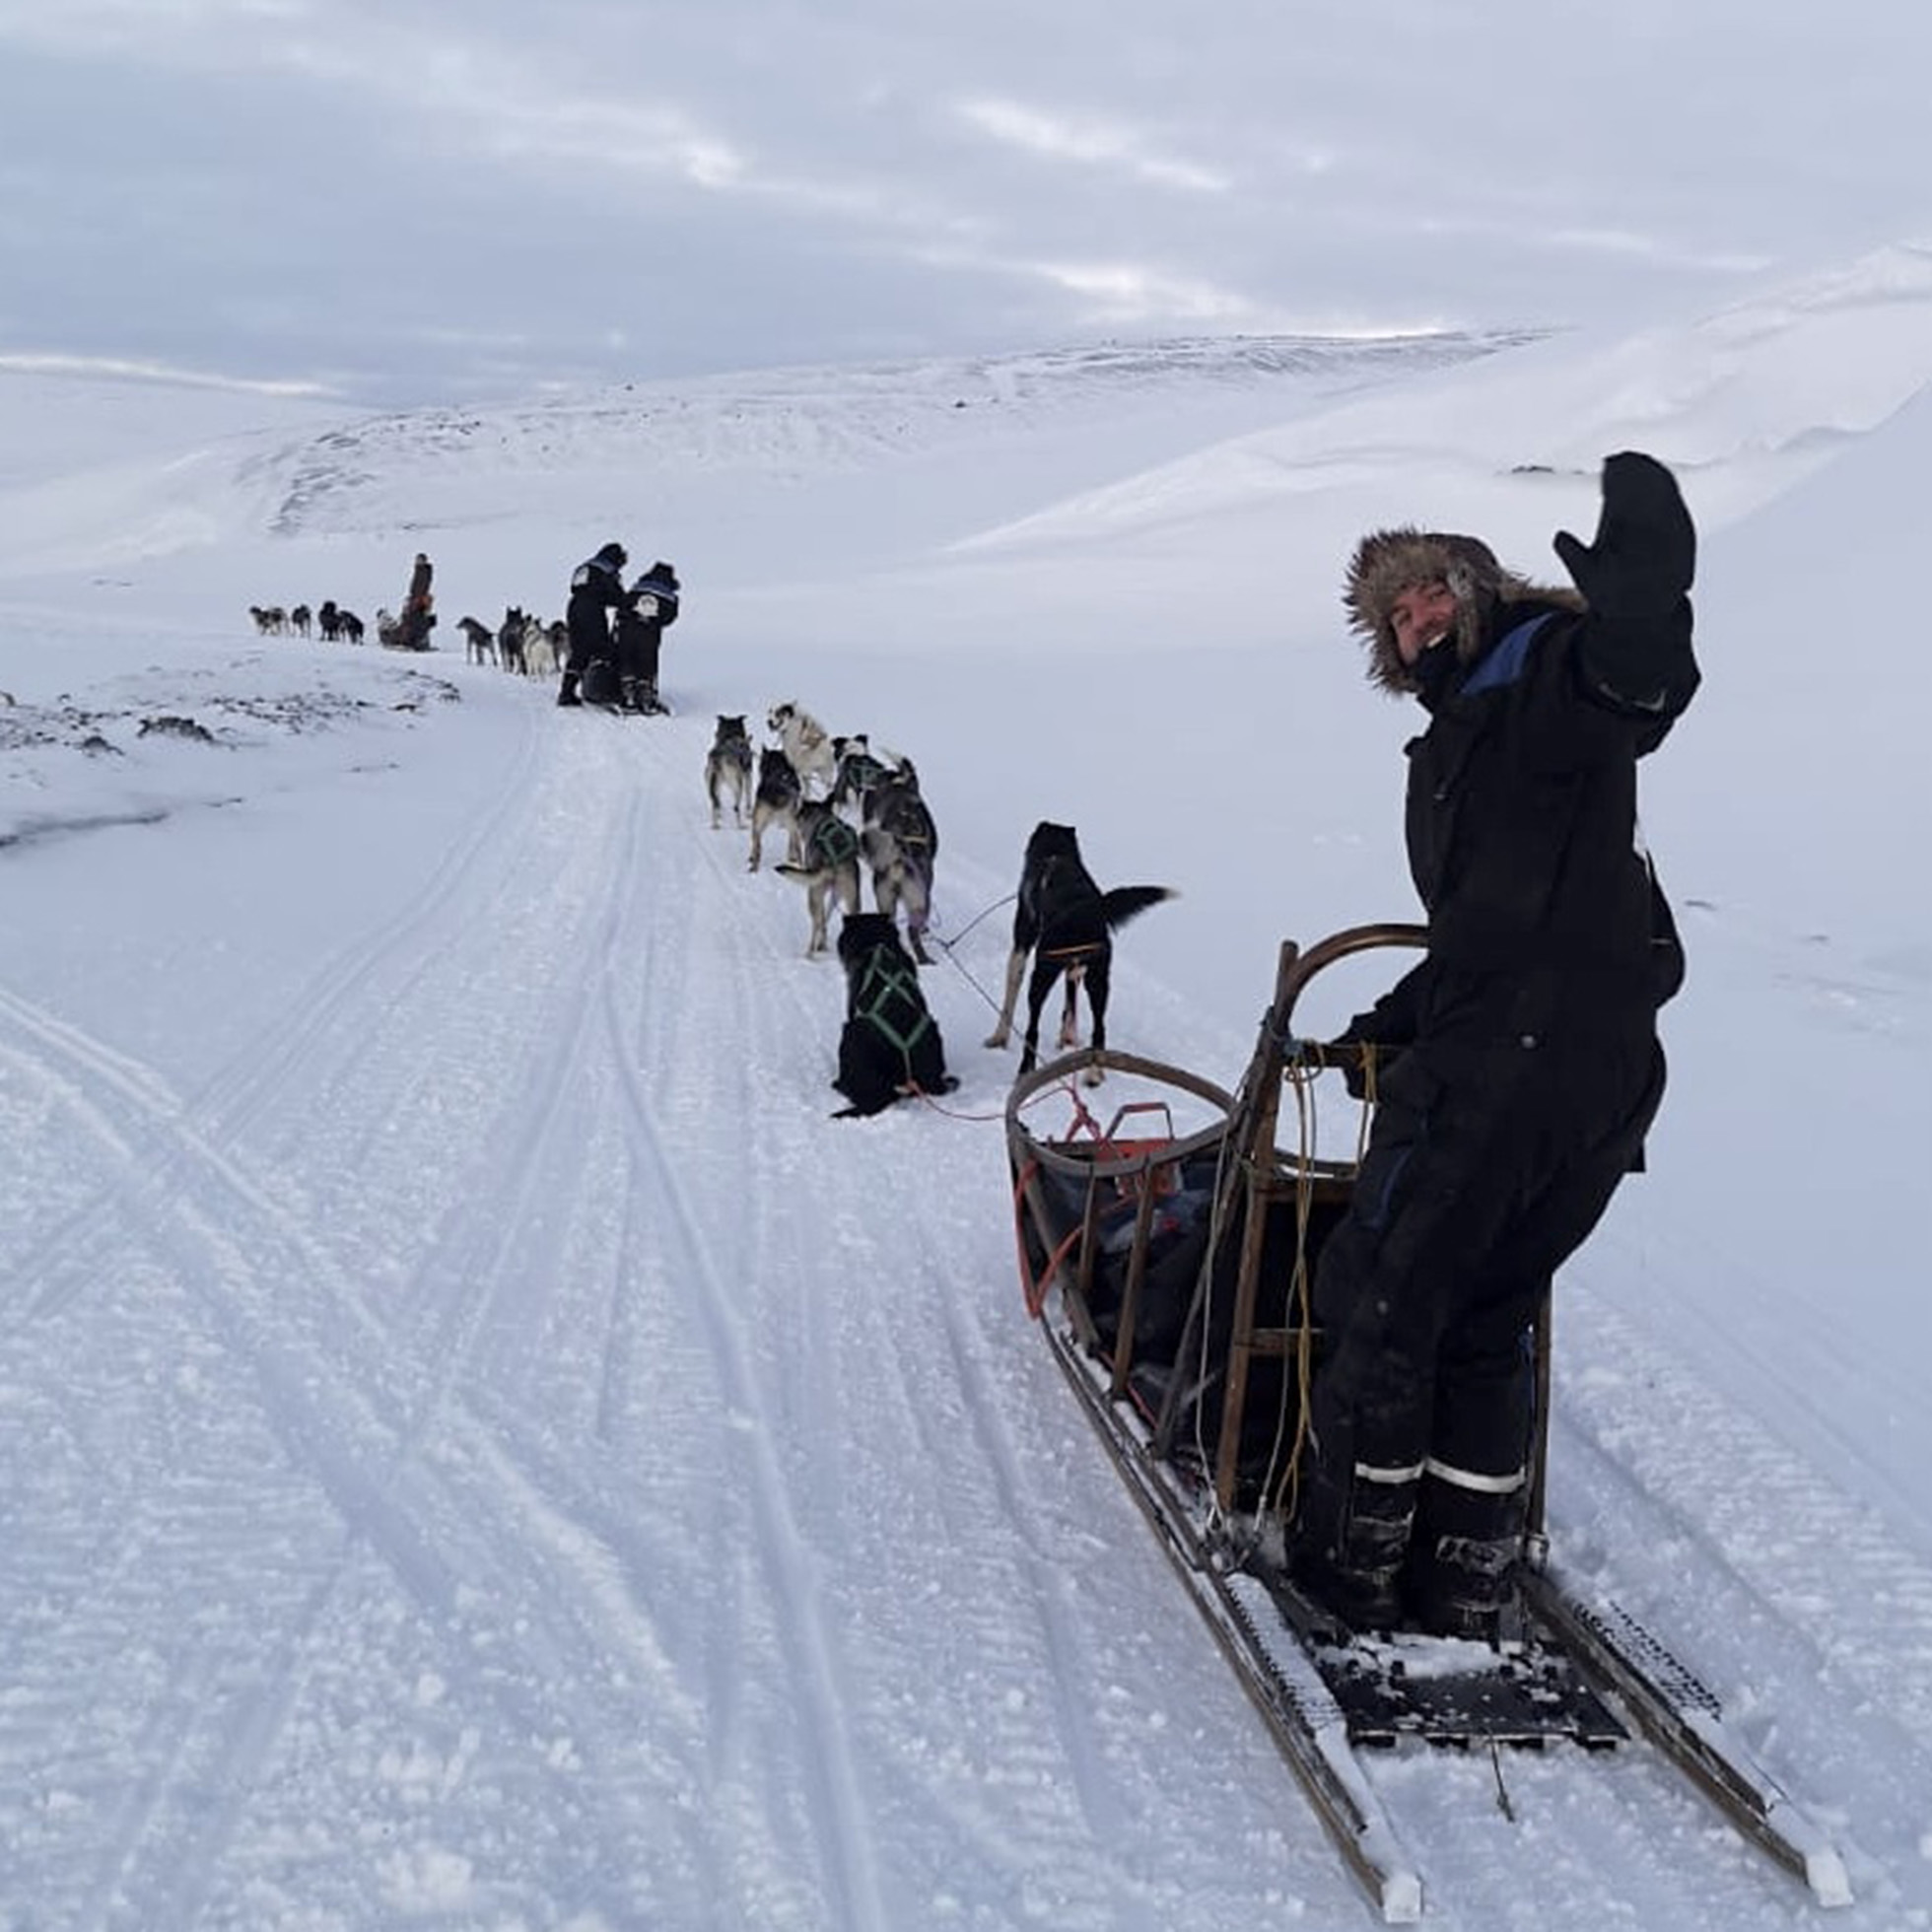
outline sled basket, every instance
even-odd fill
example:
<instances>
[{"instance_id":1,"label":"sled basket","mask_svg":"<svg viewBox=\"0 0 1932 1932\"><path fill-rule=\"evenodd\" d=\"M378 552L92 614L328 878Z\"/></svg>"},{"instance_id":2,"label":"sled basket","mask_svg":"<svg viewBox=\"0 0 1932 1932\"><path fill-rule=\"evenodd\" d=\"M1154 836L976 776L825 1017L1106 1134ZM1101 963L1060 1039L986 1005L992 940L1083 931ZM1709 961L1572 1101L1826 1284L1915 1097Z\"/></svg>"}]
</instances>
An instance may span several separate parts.
<instances>
[{"instance_id":1,"label":"sled basket","mask_svg":"<svg viewBox=\"0 0 1932 1932\"><path fill-rule=\"evenodd\" d=\"M1186 1070L1119 1052L1087 1050L1051 1062L1018 1080L1007 1101L1006 1126L1022 1284L1030 1313L1040 1317L1054 1288L1082 1346L1114 1360L1117 1396L1127 1391L1129 1371L1138 1356L1173 1348L1191 1295L1227 1137L1232 1099L1221 1087ZM1081 1081L1102 1071L1143 1096L1118 1106L1104 1126L1079 1097ZM1066 1125L1047 1131L1039 1124L1059 1099Z\"/></svg>"},{"instance_id":2,"label":"sled basket","mask_svg":"<svg viewBox=\"0 0 1932 1932\"><path fill-rule=\"evenodd\" d=\"M1313 1267L1321 1245L1347 1212L1355 1163L1319 1157L1309 1143L1281 1149L1283 1088L1309 1075L1282 1059L1296 998L1312 975L1358 950L1420 943L1419 928L1353 928L1306 951L1284 945L1275 998L1237 1093L1176 1067L1109 1051L1072 1053L1022 1076L1009 1093L1006 1124L1021 1276L1029 1312L1041 1318L1054 1291L1066 1340L1102 1364L1111 1401L1134 1407L1152 1431L1151 1453L1209 1472L1221 1506L1280 1507L1291 1493L1314 1333L1309 1308ZM1135 1095L1103 1127L1078 1094L1101 1073L1121 1075ZM1072 1117L1065 1127L1042 1131L1057 1094Z\"/></svg>"}]
</instances>

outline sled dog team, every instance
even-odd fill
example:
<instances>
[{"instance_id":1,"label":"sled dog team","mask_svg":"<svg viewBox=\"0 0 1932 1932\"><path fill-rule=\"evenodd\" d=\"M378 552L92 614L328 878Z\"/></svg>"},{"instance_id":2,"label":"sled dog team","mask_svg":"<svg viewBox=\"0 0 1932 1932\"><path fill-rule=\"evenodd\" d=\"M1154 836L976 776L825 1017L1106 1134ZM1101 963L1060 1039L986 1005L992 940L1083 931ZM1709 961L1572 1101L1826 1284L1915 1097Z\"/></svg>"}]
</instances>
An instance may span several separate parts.
<instances>
[{"instance_id":1,"label":"sled dog team","mask_svg":"<svg viewBox=\"0 0 1932 1932\"><path fill-rule=\"evenodd\" d=\"M470 614L459 619L456 627L464 639L466 659L523 675L549 678L559 673L567 647L567 628L563 621L546 622L515 605L507 607L502 623L493 628ZM247 613L257 635L362 645L369 629L360 615L330 598L315 606L249 605ZM385 606L378 609L375 624L378 641L391 648L408 648L405 622Z\"/></svg>"},{"instance_id":2,"label":"sled dog team","mask_svg":"<svg viewBox=\"0 0 1932 1932\"><path fill-rule=\"evenodd\" d=\"M1353 1631L1408 1628L1494 1643L1509 1627L1527 1534L1539 1397L1527 1339L1558 1270L1591 1234L1627 1173L1638 1171L1666 1084L1656 1017L1685 977L1676 923L1635 826L1639 764L1661 746L1702 681L1692 643L1696 530L1672 471L1640 450L1604 460L1595 540L1558 530L1552 542L1571 584L1543 584L1508 569L1480 537L1402 524L1365 534L1348 565L1343 603L1375 686L1420 705L1426 723L1409 745L1404 826L1412 876L1428 919L1424 957L1333 1042L1278 1041L1284 1066L1319 1067L1337 1044L1385 1058L1346 1217L1320 1248L1309 1302L1320 1343L1309 1372L1287 1568L1297 1587ZM860 1112L929 1078L913 1061L933 1030L901 991L917 979L881 899L875 939L857 912L856 848L865 851L884 778L859 788L861 831L814 853L805 774L832 815L843 746L792 706L768 719L780 742L754 801L754 869L764 809L794 839L786 870L843 898L848 1035L875 1014L883 1049L842 1037L839 1083ZM1113 929L1168 894L1154 886L1099 890L1069 827L1041 823L1025 850L1002 1007L990 1044L1007 1039L1031 960L1021 1070L1034 1065L1042 1009L1058 978L1088 993L1095 1046L1103 1045ZM824 943L823 902L813 904L814 947Z\"/></svg>"},{"instance_id":3,"label":"sled dog team","mask_svg":"<svg viewBox=\"0 0 1932 1932\"><path fill-rule=\"evenodd\" d=\"M1335 1046L1358 1050L1364 1080L1384 1061L1346 1217L1320 1251L1310 1299L1321 1347L1309 1371L1306 1445L1286 1563L1297 1586L1354 1630L1406 1627L1495 1640L1511 1605L1524 1547L1538 1393L1525 1339L1557 1270L1592 1232L1626 1173L1638 1171L1666 1082L1656 1015L1683 981L1683 954L1669 907L1636 830L1637 766L1662 744L1701 683L1692 643L1696 533L1674 475L1652 456L1626 449L1605 459L1596 539L1554 534L1570 586L1519 577L1480 537L1402 524L1368 533L1349 561L1343 603L1375 686L1420 705L1426 723L1407 747L1406 842L1413 880L1428 918L1425 956L1332 1042L1278 1041L1286 1067L1318 1067ZM834 1085L856 1116L950 1088L942 1040L922 992L938 834L910 759L874 752L864 734L838 736L791 700L766 714L767 744L754 751L746 716L720 716L704 769L712 825L749 830L748 870L761 870L767 831L785 837L777 871L804 888L811 957L828 951L833 908L847 992ZM1075 1001L1085 992L1094 1048L1104 1048L1115 930L1172 893L1159 885L1101 888L1083 862L1073 827L1042 820L1023 855L1002 1000L988 1047L1006 1045L1027 987L1020 1072L1034 1069L1046 1002L1064 986L1060 1047L1076 1045ZM623 546L610 543L574 576L559 704L597 703L593 673L614 670L625 708L656 709L656 645L678 606L669 565L626 587ZM429 624L428 560L419 555L406 608ZM629 658L621 619L642 617L646 633Z\"/></svg>"},{"instance_id":4,"label":"sled dog team","mask_svg":"<svg viewBox=\"0 0 1932 1932\"><path fill-rule=\"evenodd\" d=\"M249 605L248 615L258 637L293 637L305 640L317 635L324 642L361 645L367 632L362 618L330 597L312 609L306 602L287 607L280 605Z\"/></svg>"},{"instance_id":5,"label":"sled dog team","mask_svg":"<svg viewBox=\"0 0 1932 1932\"><path fill-rule=\"evenodd\" d=\"M1638 1170L1666 1083L1656 1016L1684 979L1680 936L1636 827L1637 766L1660 747L1701 683L1692 642L1696 531L1671 470L1641 451L1606 458L1595 540L1558 530L1552 544L1571 586L1540 584L1507 568L1480 537L1402 524L1369 532L1349 560L1343 604L1374 685L1419 704L1427 722L1409 745L1404 824L1412 876L1428 919L1424 957L1332 1042L1277 1041L1285 1068L1320 1067L1336 1045L1361 1050L1363 1084L1379 1082L1345 1219L1320 1246L1308 1303L1320 1342L1309 1370L1285 1565L1296 1587L1353 1631L1407 1628L1499 1642L1513 1615L1527 1534L1539 1397L1527 1339L1557 1271L1591 1233L1627 1173ZM782 827L788 850L777 870L806 887L815 954L838 904L847 994L835 1085L859 1115L948 1085L939 1035L919 990L937 839L909 761L874 756L864 737L835 737L794 702L773 707L755 773L744 718L722 718L706 775L715 825L727 798L740 825L750 805L750 870L760 869L765 831ZM1074 998L1086 992L1094 1047L1104 1047L1114 930L1171 893L1155 885L1101 889L1082 862L1072 827L1042 821L1026 843L995 1047L1006 1044L1027 983L1021 1072L1034 1068L1045 1002L1065 981L1061 1046L1074 1045ZM871 870L875 911L861 912L861 861Z\"/></svg>"},{"instance_id":6,"label":"sled dog team","mask_svg":"<svg viewBox=\"0 0 1932 1932\"><path fill-rule=\"evenodd\" d=\"M736 828L749 830L748 871L762 869L767 833L781 834L785 853L773 869L804 888L809 914L808 958L831 950L830 920L835 906L843 917L836 947L848 990L835 1086L850 1102L838 1118L875 1114L906 1095L945 1092L958 1083L945 1070L942 1039L920 987L918 969L932 962L928 946L938 834L912 759L871 746L868 733L834 734L796 702L773 705L765 720L768 741L754 749L746 715L720 714L704 765L712 829L721 829L726 808ZM1077 995L1086 993L1093 1046L1104 1047L1114 929L1171 894L1164 886L1101 889L1081 861L1074 827L1042 822L1029 839L1022 866L1001 1008L987 1046L1003 1048L1011 1036L1022 979L1032 961L1020 1071L1036 1065L1042 1013L1055 985L1064 982L1065 1001L1058 1043L1064 1050L1077 1044ZM862 911L864 880L870 881L873 911Z\"/></svg>"}]
</instances>

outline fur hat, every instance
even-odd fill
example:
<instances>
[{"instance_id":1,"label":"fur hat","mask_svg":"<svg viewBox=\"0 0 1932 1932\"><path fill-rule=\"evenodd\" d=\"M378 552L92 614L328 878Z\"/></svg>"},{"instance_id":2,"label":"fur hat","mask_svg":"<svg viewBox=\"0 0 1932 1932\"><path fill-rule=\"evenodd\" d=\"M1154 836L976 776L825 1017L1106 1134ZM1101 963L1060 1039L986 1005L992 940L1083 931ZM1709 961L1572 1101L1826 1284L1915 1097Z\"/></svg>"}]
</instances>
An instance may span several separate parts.
<instances>
[{"instance_id":1,"label":"fur hat","mask_svg":"<svg viewBox=\"0 0 1932 1932\"><path fill-rule=\"evenodd\" d=\"M1349 566L1343 598L1352 630L1367 642L1369 680L1394 693L1414 693L1419 686L1414 669L1402 662L1390 617L1395 600L1405 589L1439 581L1447 586L1458 605L1452 636L1457 658L1468 663L1480 654L1489 630L1489 619L1498 605L1529 599L1580 607L1574 592L1541 587L1505 570L1485 543L1472 536L1405 526L1371 533L1360 540Z\"/></svg>"}]
</instances>

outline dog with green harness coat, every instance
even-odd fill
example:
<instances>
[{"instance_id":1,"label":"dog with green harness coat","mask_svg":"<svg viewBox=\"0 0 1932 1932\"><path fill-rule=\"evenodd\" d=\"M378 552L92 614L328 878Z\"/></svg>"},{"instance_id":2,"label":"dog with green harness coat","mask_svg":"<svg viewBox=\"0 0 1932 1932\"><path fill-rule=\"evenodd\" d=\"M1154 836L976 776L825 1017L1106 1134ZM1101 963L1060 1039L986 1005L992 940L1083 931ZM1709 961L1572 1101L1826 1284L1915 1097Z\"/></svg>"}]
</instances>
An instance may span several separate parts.
<instances>
[{"instance_id":1,"label":"dog with green harness coat","mask_svg":"<svg viewBox=\"0 0 1932 1932\"><path fill-rule=\"evenodd\" d=\"M836 947L847 981L846 1018L840 1035L838 1074L832 1085L851 1102L832 1118L867 1117L882 1112L904 1096L951 1091L958 1083L945 1070L942 1037L925 1000L916 964L901 942L895 922L885 915L852 914L844 920Z\"/></svg>"},{"instance_id":2,"label":"dog with green harness coat","mask_svg":"<svg viewBox=\"0 0 1932 1932\"><path fill-rule=\"evenodd\" d=\"M794 808L799 855L776 866L780 874L806 886L812 926L806 955L810 959L829 949L829 913L835 897L848 917L858 912L861 903L860 837L826 800L805 799Z\"/></svg>"}]
</instances>

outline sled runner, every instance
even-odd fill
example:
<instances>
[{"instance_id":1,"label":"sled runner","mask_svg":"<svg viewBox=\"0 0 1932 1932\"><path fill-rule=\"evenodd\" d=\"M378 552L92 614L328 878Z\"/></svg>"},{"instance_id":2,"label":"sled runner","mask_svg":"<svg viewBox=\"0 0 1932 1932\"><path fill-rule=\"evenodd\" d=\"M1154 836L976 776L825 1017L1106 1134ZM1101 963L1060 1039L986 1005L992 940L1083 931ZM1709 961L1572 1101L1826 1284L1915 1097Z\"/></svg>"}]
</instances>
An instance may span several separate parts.
<instances>
[{"instance_id":1,"label":"sled runner","mask_svg":"<svg viewBox=\"0 0 1932 1932\"><path fill-rule=\"evenodd\" d=\"M1359 1149L1375 1088L1372 1047L1289 1054L1295 1003L1315 975L1378 947L1422 947L1424 928L1389 925L1348 929L1302 952L1288 941L1255 1052L1234 1094L1174 1067L1111 1051L1071 1053L1019 1078L1005 1113L1022 1287L1069 1384L1335 1841L1389 1923L1420 1915L1423 1881L1357 1752L1416 1746L1622 1749L1639 1732L1705 1792L1737 1828L1831 1905L1850 1901L1844 1861L1826 1833L1760 1766L1714 1695L1634 1619L1576 1588L1551 1560L1543 1517L1550 1404L1548 1297L1534 1327L1537 1396L1528 1540L1520 1596L1494 1644L1408 1634L1360 1637L1294 1587L1285 1566L1315 1334L1310 1315L1315 1259L1348 1206L1356 1159L1326 1154L1312 1126L1316 1082L1331 1069L1355 1071L1366 1094L1354 1138ZM1100 1067L1134 1096L1103 1124L1083 1103L1081 1075ZM1044 1135L1035 1123L1060 1108L1071 1117Z\"/></svg>"}]
</instances>

